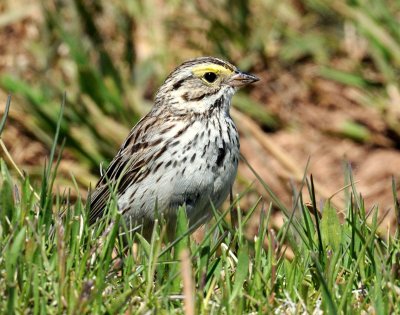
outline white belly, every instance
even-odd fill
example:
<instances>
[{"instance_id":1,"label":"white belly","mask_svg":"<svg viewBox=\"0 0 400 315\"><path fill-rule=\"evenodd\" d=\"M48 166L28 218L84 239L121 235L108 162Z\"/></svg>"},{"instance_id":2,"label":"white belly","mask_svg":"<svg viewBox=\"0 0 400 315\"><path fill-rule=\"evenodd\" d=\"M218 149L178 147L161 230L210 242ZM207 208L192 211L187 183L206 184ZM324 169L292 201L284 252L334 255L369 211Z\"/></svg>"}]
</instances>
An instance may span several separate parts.
<instances>
[{"instance_id":1,"label":"white belly","mask_svg":"<svg viewBox=\"0 0 400 315\"><path fill-rule=\"evenodd\" d=\"M222 131L208 131L200 121L196 121L185 133L180 139L179 144L168 147L166 151L162 156L162 165L139 183L128 188L124 194L119 197L118 204L124 215L138 221L143 219L154 220L156 207L159 213L164 213L166 217L175 213L179 206L184 205L191 225L212 215L210 200L217 209L228 195L236 176L239 157L239 144L236 129L229 117L228 126L223 126ZM147 166L151 169L156 167L157 163ZM231 135L228 137L228 128Z\"/></svg>"}]
</instances>

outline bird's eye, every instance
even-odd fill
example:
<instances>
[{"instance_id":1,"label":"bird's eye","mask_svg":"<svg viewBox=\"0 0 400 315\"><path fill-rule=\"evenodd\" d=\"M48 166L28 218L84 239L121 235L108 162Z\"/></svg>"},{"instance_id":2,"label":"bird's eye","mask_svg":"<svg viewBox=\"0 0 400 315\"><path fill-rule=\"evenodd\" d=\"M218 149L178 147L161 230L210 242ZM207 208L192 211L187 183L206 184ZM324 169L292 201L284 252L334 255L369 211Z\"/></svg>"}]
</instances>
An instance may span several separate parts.
<instances>
[{"instance_id":1,"label":"bird's eye","mask_svg":"<svg viewBox=\"0 0 400 315\"><path fill-rule=\"evenodd\" d=\"M203 77L208 83L213 83L217 79L217 75L213 72L206 72Z\"/></svg>"}]
</instances>

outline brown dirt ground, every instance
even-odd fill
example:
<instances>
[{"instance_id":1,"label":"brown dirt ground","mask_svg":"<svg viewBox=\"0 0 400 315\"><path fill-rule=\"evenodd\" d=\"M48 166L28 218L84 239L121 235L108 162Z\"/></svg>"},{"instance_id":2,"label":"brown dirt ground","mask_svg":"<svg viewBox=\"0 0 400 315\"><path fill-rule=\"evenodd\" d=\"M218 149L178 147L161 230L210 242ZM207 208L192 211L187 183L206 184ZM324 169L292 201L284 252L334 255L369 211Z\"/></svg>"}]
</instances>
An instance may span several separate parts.
<instances>
[{"instance_id":1,"label":"brown dirt ground","mask_svg":"<svg viewBox=\"0 0 400 315\"><path fill-rule=\"evenodd\" d=\"M333 194L344 186L344 162L349 161L353 169L359 192L364 196L368 209L378 204L381 210L391 209L383 225L393 227L395 223L391 186L391 175L399 182L400 151L396 147L396 141L387 136L386 124L382 119L382 115L374 109L361 105L357 98L360 92L356 89L343 86L320 77L316 68L311 62L306 62L286 68L272 61L269 69L259 69L258 74L262 80L251 92L252 96L279 118L283 127L273 132L263 132L261 136L278 148L302 173L310 157L309 173L312 173L319 189L317 196L318 202ZM35 10L28 10L25 17L2 27L0 34L0 73L19 73L30 79L34 61L24 48L25 40L37 40L37 22L40 18ZM239 124L241 135L242 153L259 174L278 196L289 206L292 202L290 185L291 179L296 178L273 153L266 150L261 141ZM23 169L28 166L42 164L48 154L48 148L33 138L29 131L24 129L20 121L24 119L19 108L18 100L14 99L10 118L3 135L6 144L17 164ZM367 144L358 143L340 136L341 124L350 118L366 126L373 131L373 136ZM267 205L269 198L259 184L254 182L255 191L242 203L247 204L255 200L260 193L264 194ZM253 182L254 176L244 163L240 167L240 178ZM343 201L343 192L333 198L339 206ZM6 91L0 91L0 103L5 105ZM280 214L276 213L274 222L278 227L281 223ZM72 162L68 159L63 162L61 169L66 168ZM238 181L243 184L237 184L236 192L244 187L243 181ZM257 228L257 222L253 221L253 228ZM3 8L0 3L0 17ZM1 111L5 110L2 104ZM299 181L293 180L298 185Z\"/></svg>"},{"instance_id":2,"label":"brown dirt ground","mask_svg":"<svg viewBox=\"0 0 400 315\"><path fill-rule=\"evenodd\" d=\"M393 176L399 182L400 151L396 147L396 139L391 139L388 135L387 125L378 111L374 108L368 108L355 101L360 91L319 77L316 67L309 62L295 66L289 70L270 73L266 70L260 73L262 80L252 93L256 99L263 104L287 126L275 132L265 133L265 137L274 144L303 172L309 158L308 174L312 174L316 184L318 204L345 186L345 165L350 162L358 191L365 198L366 210L379 205L381 216L389 209L388 215L383 221L382 227L394 228L396 223L395 218L391 180ZM241 137L242 153L272 189L288 205L292 204L289 179L293 177L276 157L261 148L260 144L248 137ZM372 136L368 143L358 143L342 136L340 132L342 124L347 120L357 121L372 131ZM332 199L343 211L343 193L339 193ZM242 165L240 170L242 175L248 178L255 178L246 166ZM304 194L306 202L308 194L304 188ZM299 187L299 181L295 181Z\"/></svg>"}]
</instances>

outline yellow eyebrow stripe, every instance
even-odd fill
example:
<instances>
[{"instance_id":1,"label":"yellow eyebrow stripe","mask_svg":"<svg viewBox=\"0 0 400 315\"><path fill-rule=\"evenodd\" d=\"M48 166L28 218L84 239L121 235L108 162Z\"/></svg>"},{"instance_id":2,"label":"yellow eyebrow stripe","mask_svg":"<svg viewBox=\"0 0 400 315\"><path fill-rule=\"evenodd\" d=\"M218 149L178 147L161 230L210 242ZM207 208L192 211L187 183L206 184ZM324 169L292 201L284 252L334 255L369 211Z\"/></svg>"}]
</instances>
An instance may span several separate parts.
<instances>
[{"instance_id":1,"label":"yellow eyebrow stripe","mask_svg":"<svg viewBox=\"0 0 400 315\"><path fill-rule=\"evenodd\" d=\"M203 76L205 73L210 72L217 73L215 74L226 76L230 75L234 71L231 71L231 70L219 65L210 64L207 64L203 65L199 65L193 68L192 71L193 74L199 77Z\"/></svg>"}]
</instances>

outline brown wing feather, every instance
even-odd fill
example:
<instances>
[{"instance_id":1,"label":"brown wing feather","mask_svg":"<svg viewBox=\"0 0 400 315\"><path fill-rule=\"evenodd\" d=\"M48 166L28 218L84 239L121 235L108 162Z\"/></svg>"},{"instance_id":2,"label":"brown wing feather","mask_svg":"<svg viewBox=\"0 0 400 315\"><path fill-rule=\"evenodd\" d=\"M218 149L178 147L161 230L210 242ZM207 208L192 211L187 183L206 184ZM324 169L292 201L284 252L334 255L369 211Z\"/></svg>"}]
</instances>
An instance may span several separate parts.
<instances>
[{"instance_id":1,"label":"brown wing feather","mask_svg":"<svg viewBox=\"0 0 400 315\"><path fill-rule=\"evenodd\" d=\"M146 134L148 134L153 124L154 127L154 118L148 115L143 118L132 130L109 166L96 185L95 191L91 194L89 218L89 224L93 224L98 219L102 217L104 213L104 209L109 201L111 195L110 193L118 183L117 191L117 195L122 194L129 185L129 183L133 183L143 176L137 176L142 172L138 172L148 163L148 160L151 155L148 151L152 149L147 140ZM147 131L145 135L142 131Z\"/></svg>"}]
</instances>

